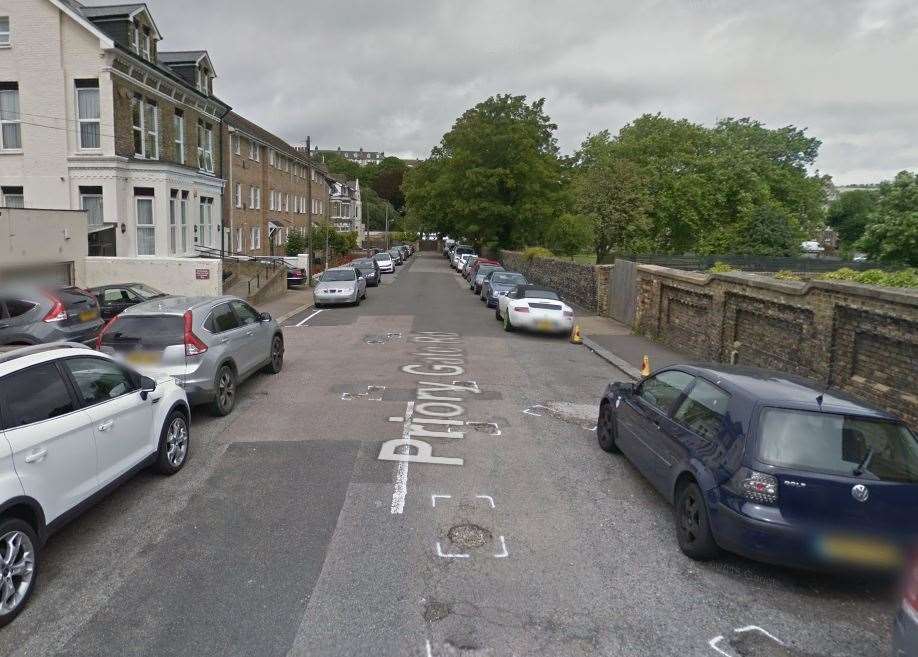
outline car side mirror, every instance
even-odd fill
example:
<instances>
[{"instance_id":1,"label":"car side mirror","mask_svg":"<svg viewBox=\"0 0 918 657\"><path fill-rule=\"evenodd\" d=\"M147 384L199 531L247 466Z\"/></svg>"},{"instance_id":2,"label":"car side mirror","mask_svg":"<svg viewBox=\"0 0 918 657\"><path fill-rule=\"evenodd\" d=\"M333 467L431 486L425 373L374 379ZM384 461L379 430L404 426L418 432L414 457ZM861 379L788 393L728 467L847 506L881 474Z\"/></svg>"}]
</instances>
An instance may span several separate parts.
<instances>
[{"instance_id":1,"label":"car side mirror","mask_svg":"<svg viewBox=\"0 0 918 657\"><path fill-rule=\"evenodd\" d=\"M157 385L155 380L147 376L141 376L140 381L140 395L142 400L147 400L149 393L156 389Z\"/></svg>"},{"instance_id":2,"label":"car side mirror","mask_svg":"<svg viewBox=\"0 0 918 657\"><path fill-rule=\"evenodd\" d=\"M268 322L272 320L272 316L267 312L263 312L258 315L258 320L261 322Z\"/></svg>"},{"instance_id":3,"label":"car side mirror","mask_svg":"<svg viewBox=\"0 0 918 657\"><path fill-rule=\"evenodd\" d=\"M635 393L636 387L634 383L619 383L619 391L624 395L632 395Z\"/></svg>"}]
</instances>

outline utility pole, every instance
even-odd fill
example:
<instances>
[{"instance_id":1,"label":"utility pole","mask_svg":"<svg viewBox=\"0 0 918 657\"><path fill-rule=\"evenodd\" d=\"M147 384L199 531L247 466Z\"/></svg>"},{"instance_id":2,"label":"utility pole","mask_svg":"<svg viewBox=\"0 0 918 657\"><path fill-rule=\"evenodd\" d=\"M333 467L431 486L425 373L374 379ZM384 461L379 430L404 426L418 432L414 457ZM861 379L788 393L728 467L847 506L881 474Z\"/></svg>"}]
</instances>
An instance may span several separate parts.
<instances>
[{"instance_id":1,"label":"utility pole","mask_svg":"<svg viewBox=\"0 0 918 657\"><path fill-rule=\"evenodd\" d=\"M389 205L386 202L385 229L385 236L386 250L390 249L389 238L389 220L388 209Z\"/></svg>"},{"instance_id":2,"label":"utility pole","mask_svg":"<svg viewBox=\"0 0 918 657\"><path fill-rule=\"evenodd\" d=\"M312 180L314 172L311 161L311 137L307 135L306 140L307 170L307 195L308 199L307 208L307 279L312 287L313 250L312 245L312 211L313 207L312 186Z\"/></svg>"}]
</instances>

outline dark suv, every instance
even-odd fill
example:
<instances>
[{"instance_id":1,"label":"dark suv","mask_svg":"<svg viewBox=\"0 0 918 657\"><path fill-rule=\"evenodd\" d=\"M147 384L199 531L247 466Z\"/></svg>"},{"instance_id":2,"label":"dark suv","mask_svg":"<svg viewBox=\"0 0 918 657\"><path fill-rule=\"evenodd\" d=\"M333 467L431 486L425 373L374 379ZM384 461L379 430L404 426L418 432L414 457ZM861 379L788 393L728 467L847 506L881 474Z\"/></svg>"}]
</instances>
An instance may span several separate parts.
<instances>
[{"instance_id":1,"label":"dark suv","mask_svg":"<svg viewBox=\"0 0 918 657\"><path fill-rule=\"evenodd\" d=\"M74 287L64 287L49 289L25 288L0 288L0 345L29 345L59 341L65 341L89 344L95 339L103 325L97 300L91 293Z\"/></svg>"},{"instance_id":2,"label":"dark suv","mask_svg":"<svg viewBox=\"0 0 918 657\"><path fill-rule=\"evenodd\" d=\"M800 567L890 569L899 567L918 530L918 439L900 420L842 393L794 375L754 368L713 365L677 365L656 373L637 384L612 383L601 401L597 434L601 448L611 452L621 451L673 505L677 539L683 552L694 559L713 559L721 548L758 560Z\"/></svg>"},{"instance_id":3,"label":"dark suv","mask_svg":"<svg viewBox=\"0 0 918 657\"><path fill-rule=\"evenodd\" d=\"M367 285L375 287L379 285L381 278L381 271L378 262L372 258L357 258L349 264L354 267L365 277Z\"/></svg>"}]
</instances>

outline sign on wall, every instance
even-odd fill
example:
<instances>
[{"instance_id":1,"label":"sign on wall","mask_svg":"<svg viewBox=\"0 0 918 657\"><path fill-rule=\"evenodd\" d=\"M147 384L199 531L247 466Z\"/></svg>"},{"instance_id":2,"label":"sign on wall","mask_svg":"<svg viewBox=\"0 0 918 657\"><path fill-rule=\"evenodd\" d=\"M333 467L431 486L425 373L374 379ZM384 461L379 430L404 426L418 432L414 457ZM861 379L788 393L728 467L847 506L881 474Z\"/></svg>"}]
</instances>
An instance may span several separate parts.
<instances>
[{"instance_id":1,"label":"sign on wall","mask_svg":"<svg viewBox=\"0 0 918 657\"><path fill-rule=\"evenodd\" d=\"M197 280L210 280L210 270L205 268L204 269L195 269L195 275Z\"/></svg>"}]
</instances>

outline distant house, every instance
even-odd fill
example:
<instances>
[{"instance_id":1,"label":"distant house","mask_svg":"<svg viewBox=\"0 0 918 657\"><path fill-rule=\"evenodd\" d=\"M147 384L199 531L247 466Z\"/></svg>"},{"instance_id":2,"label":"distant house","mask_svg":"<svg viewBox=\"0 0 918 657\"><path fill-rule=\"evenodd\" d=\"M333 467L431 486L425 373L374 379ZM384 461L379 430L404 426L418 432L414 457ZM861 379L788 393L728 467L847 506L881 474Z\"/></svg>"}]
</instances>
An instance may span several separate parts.
<instances>
[{"instance_id":1,"label":"distant house","mask_svg":"<svg viewBox=\"0 0 918 657\"><path fill-rule=\"evenodd\" d=\"M317 146L314 150L314 154L318 160L321 155L333 154L355 163L361 166L365 166L371 164L380 164L385 157L385 153L381 151L364 151L361 147L357 150L344 150L339 147L335 150L319 150Z\"/></svg>"},{"instance_id":2,"label":"distant house","mask_svg":"<svg viewBox=\"0 0 918 657\"><path fill-rule=\"evenodd\" d=\"M358 245L363 243L365 236L365 229L362 219L362 204L359 180L349 181L335 177L329 201L330 207L330 220L337 231L342 232L357 231Z\"/></svg>"}]
</instances>

